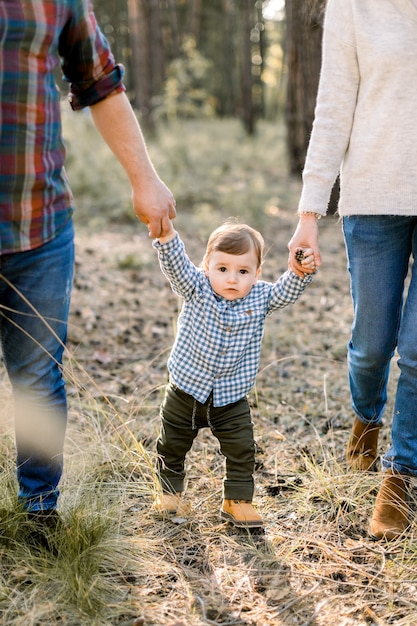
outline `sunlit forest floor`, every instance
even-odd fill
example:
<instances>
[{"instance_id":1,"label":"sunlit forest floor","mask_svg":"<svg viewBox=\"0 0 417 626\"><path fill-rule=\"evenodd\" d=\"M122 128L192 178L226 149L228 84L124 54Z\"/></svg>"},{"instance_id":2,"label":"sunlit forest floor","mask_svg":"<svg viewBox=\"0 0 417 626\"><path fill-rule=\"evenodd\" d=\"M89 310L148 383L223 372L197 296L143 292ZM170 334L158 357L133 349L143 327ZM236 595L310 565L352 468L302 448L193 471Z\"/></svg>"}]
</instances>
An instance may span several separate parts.
<instances>
[{"instance_id":1,"label":"sunlit forest floor","mask_svg":"<svg viewBox=\"0 0 417 626\"><path fill-rule=\"evenodd\" d=\"M118 166L96 140L87 118L78 116L68 129L69 173L76 194L77 260L66 362L70 412L60 510L68 526L58 538L55 555L28 547L19 535L19 511L13 511L14 485L12 411L8 381L2 376L1 496L10 513L0 521L0 622L5 625L186 626L376 625L417 623L415 524L403 540L389 544L374 542L367 537L367 522L381 478L379 474L359 475L348 472L343 456L352 418L346 376L345 356L352 314L341 226L334 216L320 221L323 267L300 301L267 319L260 371L254 391L250 395L257 444L256 503L265 520L265 532L250 533L230 526L219 519L224 463L216 441L209 431L201 431L187 459L188 481L184 498L189 510L183 517L160 521L150 508L157 489L154 468L159 406L167 378L166 361L173 340L180 303L162 276L145 227L131 217L129 188ZM254 139L246 138L236 121L188 122L165 128L148 145L159 173L176 193L178 213L176 224L192 259L199 264L209 232L229 216L236 216L264 232L268 252L263 271L265 280L272 280L286 269L287 243L295 227L299 183L286 176L282 127L263 123ZM389 443L391 399L381 438L381 452ZM393 363L391 392L395 384L396 367Z\"/></svg>"}]
</instances>

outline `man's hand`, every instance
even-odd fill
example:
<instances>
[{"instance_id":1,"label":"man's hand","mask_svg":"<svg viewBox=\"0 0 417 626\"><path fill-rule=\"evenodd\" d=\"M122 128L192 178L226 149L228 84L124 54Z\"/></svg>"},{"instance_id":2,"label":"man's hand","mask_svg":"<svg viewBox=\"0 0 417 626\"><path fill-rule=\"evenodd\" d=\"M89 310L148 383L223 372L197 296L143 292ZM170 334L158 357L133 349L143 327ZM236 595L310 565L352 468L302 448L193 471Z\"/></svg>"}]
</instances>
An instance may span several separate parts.
<instances>
[{"instance_id":1,"label":"man's hand","mask_svg":"<svg viewBox=\"0 0 417 626\"><path fill-rule=\"evenodd\" d=\"M171 231L172 225L170 221L176 217L176 204L172 193L159 177L156 175L147 178L138 188L133 189L132 195L133 207L137 217L147 226L150 238L156 238L163 237Z\"/></svg>"}]
</instances>

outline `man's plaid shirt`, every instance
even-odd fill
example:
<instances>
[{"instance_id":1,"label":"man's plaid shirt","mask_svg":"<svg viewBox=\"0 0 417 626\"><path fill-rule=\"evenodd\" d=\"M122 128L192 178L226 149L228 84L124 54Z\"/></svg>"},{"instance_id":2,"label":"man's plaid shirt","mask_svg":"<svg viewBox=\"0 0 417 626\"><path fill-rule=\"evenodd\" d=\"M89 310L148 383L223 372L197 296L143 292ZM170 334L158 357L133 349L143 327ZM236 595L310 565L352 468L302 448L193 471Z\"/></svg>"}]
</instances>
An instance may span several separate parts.
<instances>
[{"instance_id":1,"label":"man's plaid shirt","mask_svg":"<svg viewBox=\"0 0 417 626\"><path fill-rule=\"evenodd\" d=\"M115 63L107 42L97 25L89 0L0 0L0 255L33 249L54 238L72 216L72 197L64 170L65 149L61 134L60 93L55 83L54 68L60 64L65 77L71 84L70 102L73 108L77 109L94 104L116 90L125 90L122 84L123 68Z\"/></svg>"},{"instance_id":2,"label":"man's plaid shirt","mask_svg":"<svg viewBox=\"0 0 417 626\"><path fill-rule=\"evenodd\" d=\"M157 239L152 244L157 250L161 269L170 282L172 290L184 300L178 323L178 332L168 362L168 370L173 383L203 404L213 391L213 405L219 407L238 401L248 393L254 384L258 370L265 319L274 310L295 302L312 279L311 275L301 278L290 271L285 272L275 284L259 280L245 298L230 301L216 295L202 269L195 266L188 257L183 243L177 234L175 238L162 245Z\"/></svg>"}]
</instances>

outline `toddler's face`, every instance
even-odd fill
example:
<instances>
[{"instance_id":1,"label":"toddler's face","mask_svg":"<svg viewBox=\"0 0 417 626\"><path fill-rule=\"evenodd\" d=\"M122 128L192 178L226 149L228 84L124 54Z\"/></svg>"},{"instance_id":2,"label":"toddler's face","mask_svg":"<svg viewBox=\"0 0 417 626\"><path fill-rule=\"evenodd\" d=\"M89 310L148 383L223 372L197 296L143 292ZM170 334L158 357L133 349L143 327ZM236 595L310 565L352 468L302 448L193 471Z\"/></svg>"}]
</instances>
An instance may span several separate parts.
<instances>
[{"instance_id":1,"label":"toddler's face","mask_svg":"<svg viewBox=\"0 0 417 626\"><path fill-rule=\"evenodd\" d=\"M250 291L258 279L261 273L261 268L257 268L257 256L253 247L251 250L241 255L234 255L223 252L217 251L212 252L209 258L206 274L215 293L220 296L228 300L233 300L245 297Z\"/></svg>"}]
</instances>

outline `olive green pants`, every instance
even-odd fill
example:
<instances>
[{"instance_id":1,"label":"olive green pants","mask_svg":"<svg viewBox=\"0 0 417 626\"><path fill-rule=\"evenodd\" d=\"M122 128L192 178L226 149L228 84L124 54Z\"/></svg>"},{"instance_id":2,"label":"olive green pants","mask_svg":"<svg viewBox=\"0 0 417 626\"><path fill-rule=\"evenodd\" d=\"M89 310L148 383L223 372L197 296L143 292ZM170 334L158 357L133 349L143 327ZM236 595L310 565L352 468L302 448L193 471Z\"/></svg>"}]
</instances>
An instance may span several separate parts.
<instances>
[{"instance_id":1,"label":"olive green pants","mask_svg":"<svg viewBox=\"0 0 417 626\"><path fill-rule=\"evenodd\" d=\"M250 409L246 396L235 403L220 407L213 407L211 395L204 405L171 383L166 388L165 397L161 407L161 431L157 441L158 463L158 471L163 491L169 492L182 492L184 488L185 473L184 468L186 454L191 448L200 428L209 427L220 444L220 450L226 460L226 473L224 481L224 498L251 501L254 493L254 483L253 476L255 460L255 447Z\"/></svg>"}]
</instances>

